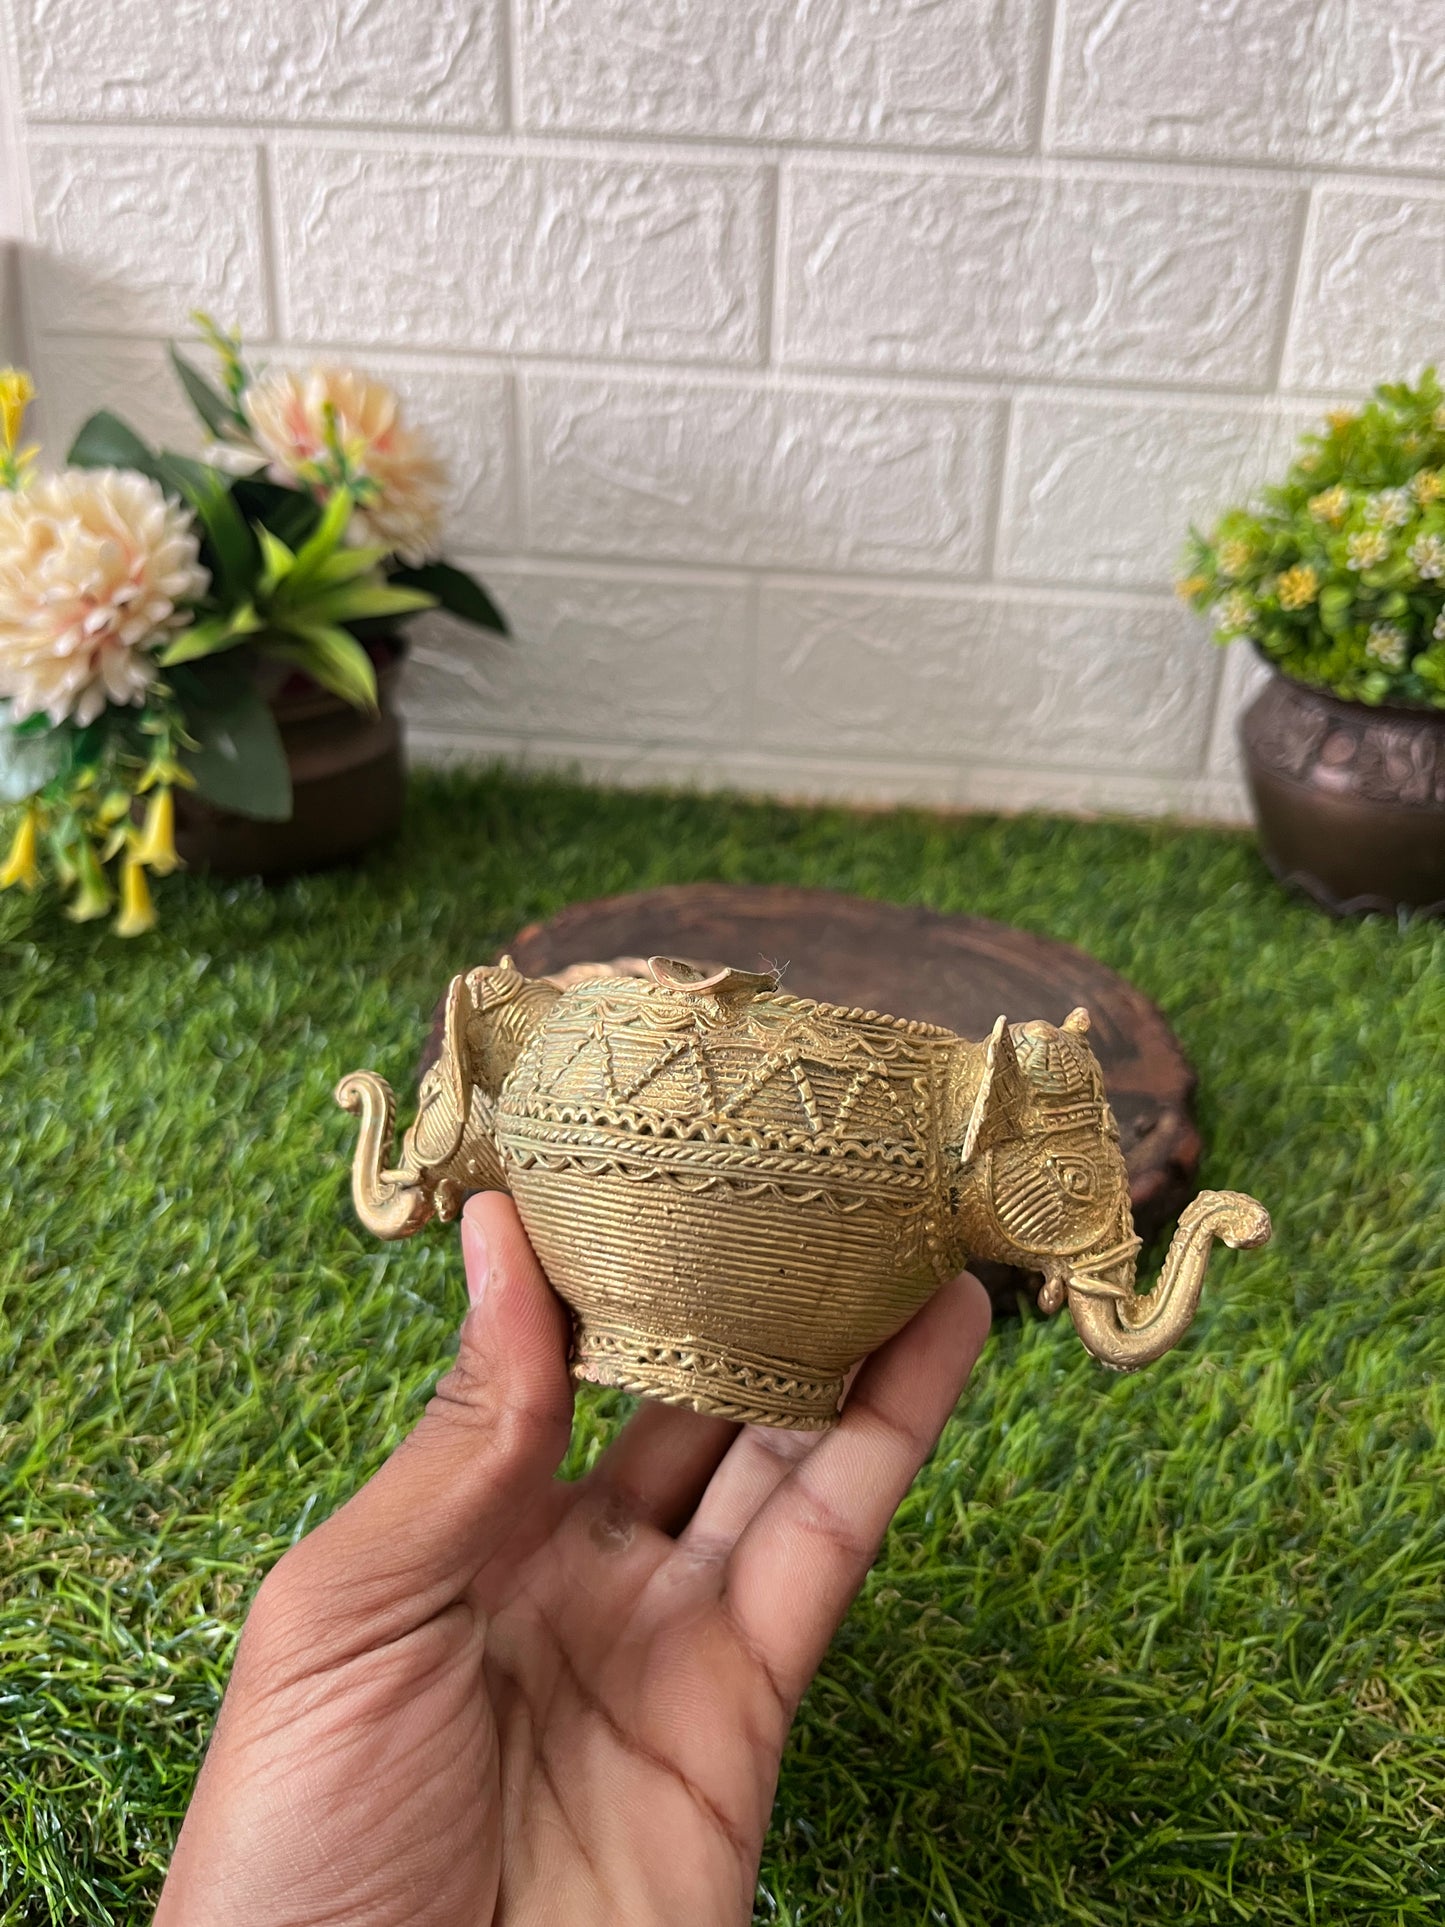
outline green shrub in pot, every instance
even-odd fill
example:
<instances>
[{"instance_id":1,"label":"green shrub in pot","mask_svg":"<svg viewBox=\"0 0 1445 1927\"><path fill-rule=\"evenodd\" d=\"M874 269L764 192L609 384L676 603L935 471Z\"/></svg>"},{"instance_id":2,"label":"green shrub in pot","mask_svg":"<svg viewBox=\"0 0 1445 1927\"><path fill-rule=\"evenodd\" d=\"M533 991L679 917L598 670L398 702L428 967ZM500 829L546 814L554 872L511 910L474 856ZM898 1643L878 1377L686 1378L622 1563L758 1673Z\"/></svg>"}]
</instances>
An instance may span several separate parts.
<instances>
[{"instance_id":1,"label":"green shrub in pot","mask_svg":"<svg viewBox=\"0 0 1445 1927\"><path fill-rule=\"evenodd\" d=\"M1282 483L1262 490L1258 502L1228 509L1207 535L1192 531L1178 593L1210 616L1218 642L1247 639L1284 675L1353 702L1445 707L1445 394L1432 367L1415 384L1383 384L1361 410L1333 410L1320 432L1306 435Z\"/></svg>"},{"instance_id":2,"label":"green shrub in pot","mask_svg":"<svg viewBox=\"0 0 1445 1927\"><path fill-rule=\"evenodd\" d=\"M1180 593L1212 621L1216 641L1248 641L1275 671L1240 719L1240 738L1264 856L1278 877L1335 914L1445 912L1445 395L1432 367L1415 383L1383 384L1362 408L1331 411L1320 431L1305 436L1282 482L1223 514L1208 535L1192 532Z\"/></svg>"}]
</instances>

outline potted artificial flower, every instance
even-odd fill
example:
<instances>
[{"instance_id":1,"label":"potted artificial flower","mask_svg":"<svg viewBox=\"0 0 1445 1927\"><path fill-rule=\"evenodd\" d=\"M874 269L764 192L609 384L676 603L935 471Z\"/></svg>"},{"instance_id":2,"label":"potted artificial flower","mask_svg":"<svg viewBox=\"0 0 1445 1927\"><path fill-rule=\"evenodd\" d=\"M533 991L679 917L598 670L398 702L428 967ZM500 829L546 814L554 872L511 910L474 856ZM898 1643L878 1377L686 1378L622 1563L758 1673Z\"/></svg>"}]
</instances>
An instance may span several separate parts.
<instances>
[{"instance_id":1,"label":"potted artificial flower","mask_svg":"<svg viewBox=\"0 0 1445 1927\"><path fill-rule=\"evenodd\" d=\"M1241 739L1265 857L1276 875L1336 914L1376 910L1445 911L1445 396L1432 368L1415 385L1382 385L1363 409L1331 412L1322 433L1308 434L1281 485L1265 490L1259 503L1228 510L1208 536L1192 531L1181 595L1212 617L1218 642L1248 640L1275 672L1241 720Z\"/></svg>"},{"instance_id":2,"label":"potted artificial flower","mask_svg":"<svg viewBox=\"0 0 1445 1927\"><path fill-rule=\"evenodd\" d=\"M249 374L237 339L203 323L222 364L219 387L176 354L177 371L213 438L205 462L152 449L109 412L83 425L61 474L37 476L20 431L33 388L19 371L0 372L0 803L20 811L0 883L36 888L47 870L72 894L69 914L83 921L120 905L117 929L133 935L155 919L146 879L187 861L230 872L278 873L350 856L397 823L402 801L401 738L391 697L407 618L438 604L479 627L505 633L505 623L480 583L436 557L443 473L385 386L348 370Z\"/></svg>"}]
</instances>

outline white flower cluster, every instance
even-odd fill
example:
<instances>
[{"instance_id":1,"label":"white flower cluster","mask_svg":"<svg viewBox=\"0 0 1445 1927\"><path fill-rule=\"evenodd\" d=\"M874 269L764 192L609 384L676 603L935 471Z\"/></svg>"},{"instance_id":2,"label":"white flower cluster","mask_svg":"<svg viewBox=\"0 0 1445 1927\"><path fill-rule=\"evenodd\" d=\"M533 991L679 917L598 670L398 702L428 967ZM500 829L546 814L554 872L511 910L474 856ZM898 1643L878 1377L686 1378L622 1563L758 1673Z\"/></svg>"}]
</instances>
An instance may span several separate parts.
<instances>
[{"instance_id":1,"label":"white flower cluster","mask_svg":"<svg viewBox=\"0 0 1445 1927\"><path fill-rule=\"evenodd\" d=\"M1362 570L1384 561L1389 553L1389 538L1381 531L1371 530L1351 535L1347 542L1347 567L1353 570Z\"/></svg>"},{"instance_id":2,"label":"white flower cluster","mask_svg":"<svg viewBox=\"0 0 1445 1927\"><path fill-rule=\"evenodd\" d=\"M1409 485L1377 491L1366 499L1365 513L1368 520L1383 528L1402 528L1413 513L1414 503Z\"/></svg>"},{"instance_id":3,"label":"white flower cluster","mask_svg":"<svg viewBox=\"0 0 1445 1927\"><path fill-rule=\"evenodd\" d=\"M1246 591L1236 590L1223 597L1216 607L1215 618L1220 633L1228 635L1241 635L1248 631L1254 616L1254 604Z\"/></svg>"},{"instance_id":4,"label":"white flower cluster","mask_svg":"<svg viewBox=\"0 0 1445 1927\"><path fill-rule=\"evenodd\" d=\"M1407 639L1405 633L1398 625L1388 622L1377 622L1371 625L1365 646L1366 653L1387 668L1398 670L1405 667L1407 659Z\"/></svg>"}]
</instances>

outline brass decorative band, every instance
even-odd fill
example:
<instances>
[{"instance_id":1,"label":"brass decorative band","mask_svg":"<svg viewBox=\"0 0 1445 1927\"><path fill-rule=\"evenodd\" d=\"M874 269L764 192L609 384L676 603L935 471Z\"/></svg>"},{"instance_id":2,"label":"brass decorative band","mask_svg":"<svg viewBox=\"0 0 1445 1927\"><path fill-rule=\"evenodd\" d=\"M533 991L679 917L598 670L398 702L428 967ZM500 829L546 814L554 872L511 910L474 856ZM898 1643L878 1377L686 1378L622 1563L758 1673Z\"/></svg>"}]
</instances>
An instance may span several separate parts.
<instances>
[{"instance_id":1,"label":"brass decorative band","mask_svg":"<svg viewBox=\"0 0 1445 1927\"><path fill-rule=\"evenodd\" d=\"M727 1346L698 1339L670 1339L625 1328L593 1325L579 1321L571 1370L577 1378L742 1422L809 1430L827 1429L835 1422L844 1382L843 1377L817 1377L790 1371Z\"/></svg>"},{"instance_id":2,"label":"brass decorative band","mask_svg":"<svg viewBox=\"0 0 1445 1927\"><path fill-rule=\"evenodd\" d=\"M800 1150L792 1153L746 1145L710 1144L641 1135L624 1127L582 1127L525 1116L514 1117L506 1153L509 1166L601 1170L636 1180L667 1179L693 1189L726 1186L751 1192L764 1188L800 1197L829 1199L839 1210L853 1210L870 1200L921 1199L929 1188L921 1157L902 1154L891 1157L860 1148L856 1153Z\"/></svg>"}]
</instances>

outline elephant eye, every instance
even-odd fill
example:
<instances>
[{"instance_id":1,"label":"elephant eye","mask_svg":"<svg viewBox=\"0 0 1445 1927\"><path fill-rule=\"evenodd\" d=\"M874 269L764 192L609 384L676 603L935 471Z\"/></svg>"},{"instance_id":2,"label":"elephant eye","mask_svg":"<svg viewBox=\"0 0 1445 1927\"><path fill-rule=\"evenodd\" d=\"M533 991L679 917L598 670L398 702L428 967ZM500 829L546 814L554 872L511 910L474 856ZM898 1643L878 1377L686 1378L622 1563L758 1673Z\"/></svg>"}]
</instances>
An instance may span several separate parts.
<instances>
[{"instance_id":1,"label":"elephant eye","mask_svg":"<svg viewBox=\"0 0 1445 1927\"><path fill-rule=\"evenodd\" d=\"M1071 1196L1083 1200L1090 1199L1094 1193L1094 1172L1086 1160L1067 1158L1056 1158L1051 1161L1059 1183Z\"/></svg>"}]
</instances>

